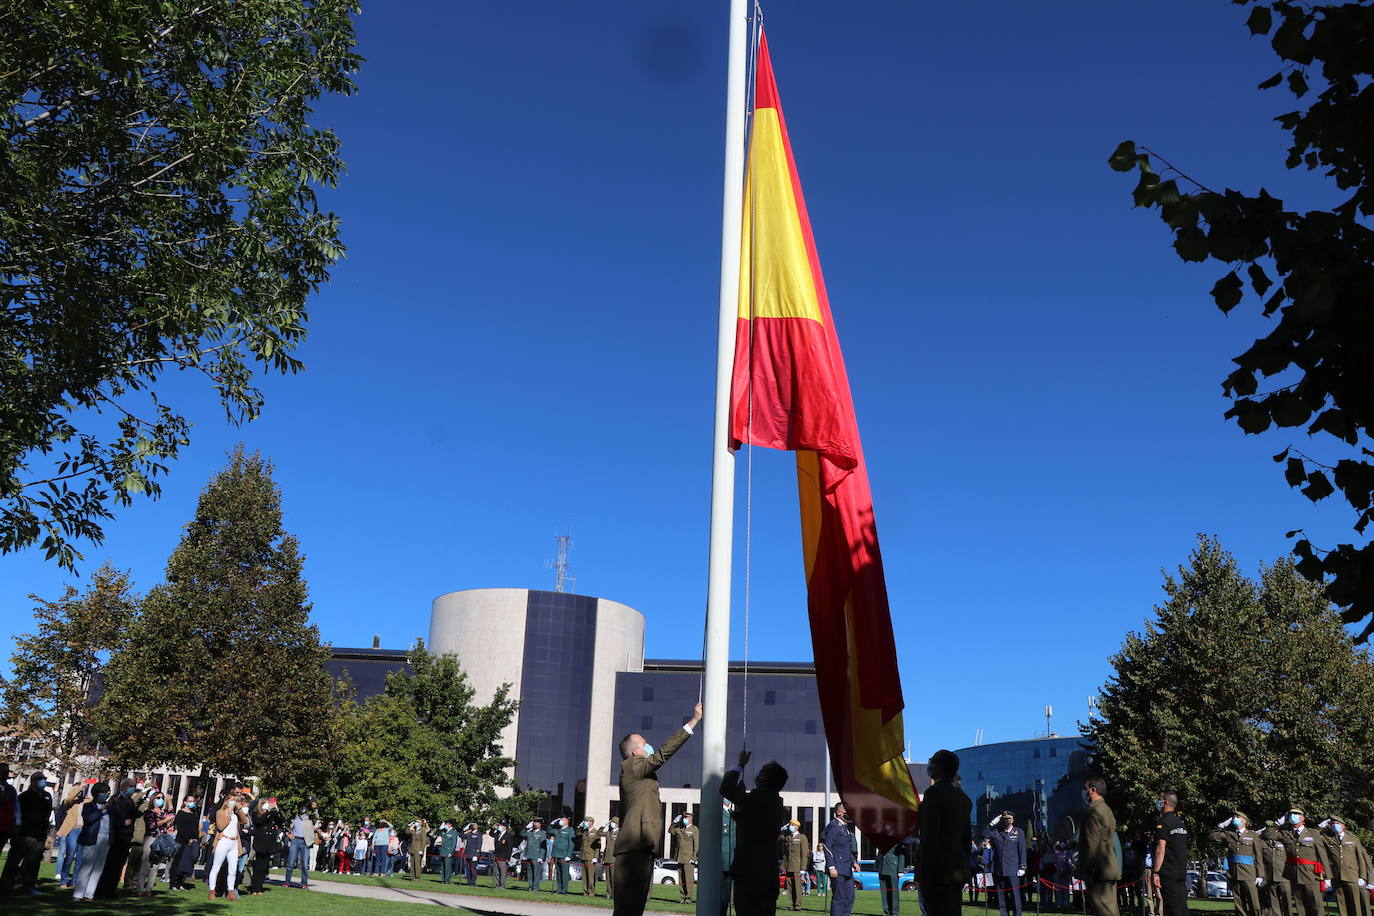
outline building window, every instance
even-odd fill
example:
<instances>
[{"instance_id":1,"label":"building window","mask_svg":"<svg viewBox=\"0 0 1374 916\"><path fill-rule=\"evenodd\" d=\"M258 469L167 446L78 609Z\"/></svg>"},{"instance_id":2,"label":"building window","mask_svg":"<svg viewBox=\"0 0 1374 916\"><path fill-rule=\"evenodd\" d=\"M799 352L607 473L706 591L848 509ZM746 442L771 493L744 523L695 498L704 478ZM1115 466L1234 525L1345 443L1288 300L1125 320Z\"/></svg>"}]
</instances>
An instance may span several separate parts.
<instances>
[{"instance_id":1,"label":"building window","mask_svg":"<svg viewBox=\"0 0 1374 916\"><path fill-rule=\"evenodd\" d=\"M1057 748L1051 747L1049 751L1049 756L1052 758L1057 757Z\"/></svg>"},{"instance_id":2,"label":"building window","mask_svg":"<svg viewBox=\"0 0 1374 916\"><path fill-rule=\"evenodd\" d=\"M764 691L763 705L768 706L772 706L776 705L776 692L770 689Z\"/></svg>"},{"instance_id":3,"label":"building window","mask_svg":"<svg viewBox=\"0 0 1374 916\"><path fill-rule=\"evenodd\" d=\"M804 732L808 735L815 735L817 732L817 724L816 720L806 720L804 728Z\"/></svg>"},{"instance_id":4,"label":"building window","mask_svg":"<svg viewBox=\"0 0 1374 916\"><path fill-rule=\"evenodd\" d=\"M1040 759L1041 757L1040 749L1036 747L1033 751L1033 759Z\"/></svg>"},{"instance_id":5,"label":"building window","mask_svg":"<svg viewBox=\"0 0 1374 916\"><path fill-rule=\"evenodd\" d=\"M643 702L654 702L654 686L644 686L642 694L642 698Z\"/></svg>"},{"instance_id":6,"label":"building window","mask_svg":"<svg viewBox=\"0 0 1374 916\"><path fill-rule=\"evenodd\" d=\"M643 715L641 721L641 729L646 732L653 729L653 719L652 715Z\"/></svg>"},{"instance_id":7,"label":"building window","mask_svg":"<svg viewBox=\"0 0 1374 916\"><path fill-rule=\"evenodd\" d=\"M977 777L978 781L980 781L980 782L984 780L984 775L982 771L979 771Z\"/></svg>"}]
</instances>

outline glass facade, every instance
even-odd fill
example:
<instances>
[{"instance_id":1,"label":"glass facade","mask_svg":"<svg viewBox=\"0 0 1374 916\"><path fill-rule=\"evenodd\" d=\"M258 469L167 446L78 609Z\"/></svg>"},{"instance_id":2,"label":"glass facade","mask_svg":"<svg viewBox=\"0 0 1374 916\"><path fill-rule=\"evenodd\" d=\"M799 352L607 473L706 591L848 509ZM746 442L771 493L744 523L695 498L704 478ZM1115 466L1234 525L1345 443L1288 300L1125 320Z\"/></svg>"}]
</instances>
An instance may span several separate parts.
<instances>
[{"instance_id":1,"label":"glass facade","mask_svg":"<svg viewBox=\"0 0 1374 916\"><path fill-rule=\"evenodd\" d=\"M549 796L539 812L546 818L560 815L565 807L581 812L585 795L597 610L597 598L557 592L529 591L528 596L517 740L514 757L517 761L516 780L520 786L543 790Z\"/></svg>"},{"instance_id":2,"label":"glass facade","mask_svg":"<svg viewBox=\"0 0 1374 916\"><path fill-rule=\"evenodd\" d=\"M745 741L747 713L747 747L753 751L753 768L774 758L789 771L788 791L824 792L825 748L814 670L810 665L769 663L751 669L747 679L748 706L745 710L746 679L741 666L732 662L728 683L727 762L731 765ZM626 734L638 732L657 747L688 719L701 691L701 663L645 660L644 671L617 673L613 736L617 743ZM661 786L696 788L701 780L701 742L691 740L658 772ZM619 784L620 762L618 748L612 755L609 785Z\"/></svg>"},{"instance_id":3,"label":"glass facade","mask_svg":"<svg viewBox=\"0 0 1374 916\"><path fill-rule=\"evenodd\" d=\"M1075 814L1082 808L1080 793L1083 779L1088 773L1090 750L1081 736L1039 738L976 746L958 750L962 787L974 803L972 813L975 826L987 824L994 814L1010 809L1021 824L1036 836L1055 833L1065 816Z\"/></svg>"},{"instance_id":4,"label":"glass facade","mask_svg":"<svg viewBox=\"0 0 1374 916\"><path fill-rule=\"evenodd\" d=\"M326 670L337 681L347 675L356 689L355 701L361 704L371 697L381 694L384 689L386 676L393 671L409 670L407 651L375 648L331 648L331 657L325 663Z\"/></svg>"}]
</instances>

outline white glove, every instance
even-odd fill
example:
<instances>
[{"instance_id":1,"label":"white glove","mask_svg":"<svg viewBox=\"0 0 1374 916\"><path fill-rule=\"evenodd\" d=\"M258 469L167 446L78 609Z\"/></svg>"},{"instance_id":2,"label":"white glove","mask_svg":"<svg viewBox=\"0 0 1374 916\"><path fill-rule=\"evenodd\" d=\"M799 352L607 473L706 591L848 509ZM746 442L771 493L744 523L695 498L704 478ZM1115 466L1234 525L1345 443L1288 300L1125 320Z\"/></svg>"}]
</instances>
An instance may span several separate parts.
<instances>
[{"instance_id":1,"label":"white glove","mask_svg":"<svg viewBox=\"0 0 1374 916\"><path fill-rule=\"evenodd\" d=\"M997 826L1001 819L1000 815L996 816L988 823L989 829Z\"/></svg>"},{"instance_id":2,"label":"white glove","mask_svg":"<svg viewBox=\"0 0 1374 916\"><path fill-rule=\"evenodd\" d=\"M1318 824L1318 829L1325 829L1330 823L1330 819L1325 819Z\"/></svg>"},{"instance_id":3,"label":"white glove","mask_svg":"<svg viewBox=\"0 0 1374 916\"><path fill-rule=\"evenodd\" d=\"M1264 883L1264 877L1256 877L1255 881L1256 887L1262 887Z\"/></svg>"},{"instance_id":4,"label":"white glove","mask_svg":"<svg viewBox=\"0 0 1374 916\"><path fill-rule=\"evenodd\" d=\"M1221 822L1215 826L1219 829L1223 829L1230 825L1231 820L1232 819L1228 817Z\"/></svg>"},{"instance_id":5,"label":"white glove","mask_svg":"<svg viewBox=\"0 0 1374 916\"><path fill-rule=\"evenodd\" d=\"M1357 883L1359 887L1363 888L1367 886L1367 882L1363 879L1358 879Z\"/></svg>"},{"instance_id":6,"label":"white glove","mask_svg":"<svg viewBox=\"0 0 1374 916\"><path fill-rule=\"evenodd\" d=\"M1018 877L1024 876L1026 872L1026 868L1020 868L1017 873Z\"/></svg>"}]
</instances>

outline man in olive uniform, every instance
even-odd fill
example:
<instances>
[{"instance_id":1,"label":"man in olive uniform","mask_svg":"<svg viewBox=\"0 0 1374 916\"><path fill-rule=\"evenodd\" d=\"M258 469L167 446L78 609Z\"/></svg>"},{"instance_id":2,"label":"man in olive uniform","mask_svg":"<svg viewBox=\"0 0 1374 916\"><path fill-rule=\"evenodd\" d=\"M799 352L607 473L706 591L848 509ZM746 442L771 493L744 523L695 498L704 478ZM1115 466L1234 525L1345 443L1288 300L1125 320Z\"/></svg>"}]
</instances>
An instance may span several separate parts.
<instances>
[{"instance_id":1,"label":"man in olive uniform","mask_svg":"<svg viewBox=\"0 0 1374 916\"><path fill-rule=\"evenodd\" d=\"M583 896L595 896L596 882L596 862L601 844L601 833L594 828L594 819L586 816L580 824L578 835L579 856L582 866Z\"/></svg>"},{"instance_id":2,"label":"man in olive uniform","mask_svg":"<svg viewBox=\"0 0 1374 916\"><path fill-rule=\"evenodd\" d=\"M1286 850L1282 842L1275 837L1266 836L1267 831L1261 831L1261 837L1264 842L1263 856L1264 872L1264 882L1260 887L1261 905L1263 916L1292 916L1292 903L1291 886L1285 876Z\"/></svg>"},{"instance_id":3,"label":"man in olive uniform","mask_svg":"<svg viewBox=\"0 0 1374 916\"><path fill-rule=\"evenodd\" d=\"M1235 909L1238 916L1260 916L1260 889L1264 882L1263 863L1264 840L1256 831L1249 829L1249 819L1243 812L1235 811L1209 833L1209 841L1226 847Z\"/></svg>"},{"instance_id":4,"label":"man in olive uniform","mask_svg":"<svg viewBox=\"0 0 1374 916\"><path fill-rule=\"evenodd\" d=\"M1159 814L1155 826L1152 882L1160 891L1166 916L1188 916L1187 890L1188 830L1177 813L1178 799L1176 792L1167 790L1160 793L1155 803Z\"/></svg>"},{"instance_id":5,"label":"man in olive uniform","mask_svg":"<svg viewBox=\"0 0 1374 916\"><path fill-rule=\"evenodd\" d=\"M606 827L602 828L599 832L603 840L603 869L606 888L605 895L606 899L613 899L614 893L615 869L615 849L619 831L620 817L612 817Z\"/></svg>"},{"instance_id":6,"label":"man in olive uniform","mask_svg":"<svg viewBox=\"0 0 1374 916\"><path fill-rule=\"evenodd\" d=\"M1360 841L1348 827L1346 819L1338 816L1329 818L1320 825L1324 830L1323 839L1326 845L1326 859L1331 865L1330 877L1340 916L1366 916L1363 902L1368 900L1367 882L1365 877L1369 871L1369 855Z\"/></svg>"},{"instance_id":7,"label":"man in olive uniform","mask_svg":"<svg viewBox=\"0 0 1374 916\"><path fill-rule=\"evenodd\" d=\"M1122 877L1122 858L1114 813L1105 801L1106 783L1101 777L1090 777L1083 782L1082 796L1088 806L1083 818L1078 861L1078 872L1085 884L1085 896L1088 910L1096 916L1120 916L1116 884Z\"/></svg>"},{"instance_id":8,"label":"man in olive uniform","mask_svg":"<svg viewBox=\"0 0 1374 916\"><path fill-rule=\"evenodd\" d=\"M928 761L928 774L932 781L922 800L919 812L920 854L916 877L924 892L924 910L927 916L960 916L962 905L962 888L969 878L969 851L972 846L970 823L971 801L956 782L959 766L959 757L949 750L939 750Z\"/></svg>"},{"instance_id":9,"label":"man in olive uniform","mask_svg":"<svg viewBox=\"0 0 1374 916\"><path fill-rule=\"evenodd\" d=\"M903 841L896 844L880 855L876 861L883 916L900 916L900 897L902 872L907 865L906 856L907 844Z\"/></svg>"},{"instance_id":10,"label":"man in olive uniform","mask_svg":"<svg viewBox=\"0 0 1374 916\"><path fill-rule=\"evenodd\" d=\"M739 756L737 765L725 773L720 790L723 799L733 802L734 808L729 819L731 826L730 855L722 861L728 863L736 916L772 916L776 911L778 894L779 852L778 827L787 815L780 794L788 779L787 771L775 761L764 764L756 773L754 790L745 790L742 771L752 754L744 749Z\"/></svg>"},{"instance_id":11,"label":"man in olive uniform","mask_svg":"<svg viewBox=\"0 0 1374 916\"><path fill-rule=\"evenodd\" d=\"M787 826L783 839L783 867L786 877L786 889L789 896L790 909L795 911L800 909L803 876L810 864L810 839L800 831L800 822L792 819Z\"/></svg>"},{"instance_id":12,"label":"man in olive uniform","mask_svg":"<svg viewBox=\"0 0 1374 916\"><path fill-rule=\"evenodd\" d=\"M618 916L642 916L651 883L654 859L662 854L663 819L657 771L692 735L703 714L702 704L697 703L692 718L656 751L637 733L628 734L620 743L621 769L619 779L619 798L623 814L621 828L615 847L617 882L614 913Z\"/></svg>"},{"instance_id":13,"label":"man in olive uniform","mask_svg":"<svg viewBox=\"0 0 1374 916\"><path fill-rule=\"evenodd\" d=\"M1295 805L1281 821L1287 821L1284 826L1269 827L1261 834L1267 839L1278 839L1283 845L1286 859L1285 876L1290 885L1299 916L1321 916L1323 910L1321 885L1324 876L1331 871L1326 859L1326 845L1319 832L1305 825L1305 812Z\"/></svg>"},{"instance_id":14,"label":"man in olive uniform","mask_svg":"<svg viewBox=\"0 0 1374 916\"><path fill-rule=\"evenodd\" d=\"M551 846L550 857L555 866L554 874L556 887L554 892L567 895L570 878L570 867L575 848L575 832L569 823L569 818L565 816L556 820L550 829Z\"/></svg>"},{"instance_id":15,"label":"man in olive uniform","mask_svg":"<svg viewBox=\"0 0 1374 916\"><path fill-rule=\"evenodd\" d=\"M694 863L699 859L700 845L700 831L693 823L693 818L689 812L680 816L679 826L673 828L670 832L676 843L676 860L680 866L681 878L680 885L680 902L685 903L692 902L692 891L694 887Z\"/></svg>"},{"instance_id":16,"label":"man in olive uniform","mask_svg":"<svg viewBox=\"0 0 1374 916\"><path fill-rule=\"evenodd\" d=\"M410 875L412 880L420 880L427 855L430 829L427 820L423 818L419 818L409 824L409 853Z\"/></svg>"}]
</instances>

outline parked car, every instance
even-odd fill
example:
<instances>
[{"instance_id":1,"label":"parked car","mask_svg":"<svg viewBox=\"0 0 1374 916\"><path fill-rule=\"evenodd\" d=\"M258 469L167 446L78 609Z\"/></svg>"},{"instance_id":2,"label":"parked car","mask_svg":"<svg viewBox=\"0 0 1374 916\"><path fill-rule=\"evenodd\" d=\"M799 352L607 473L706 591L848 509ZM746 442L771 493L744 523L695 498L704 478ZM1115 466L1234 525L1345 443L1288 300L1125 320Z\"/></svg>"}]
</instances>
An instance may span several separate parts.
<instances>
[{"instance_id":1,"label":"parked car","mask_svg":"<svg viewBox=\"0 0 1374 916\"><path fill-rule=\"evenodd\" d=\"M875 890L879 888L878 874L875 860L869 859L856 860L853 875L855 890Z\"/></svg>"},{"instance_id":2,"label":"parked car","mask_svg":"<svg viewBox=\"0 0 1374 916\"><path fill-rule=\"evenodd\" d=\"M1228 898L1232 896L1226 875L1220 872L1209 870L1206 874L1206 897L1211 898ZM1191 870L1187 874L1187 883L1189 894L1193 896L1198 896L1198 890L1199 872Z\"/></svg>"},{"instance_id":3,"label":"parked car","mask_svg":"<svg viewBox=\"0 0 1374 916\"><path fill-rule=\"evenodd\" d=\"M654 884L676 885L681 883L681 866L676 860L668 859L660 859L655 862L652 878ZM694 877L699 876L699 870L698 866L694 866Z\"/></svg>"}]
</instances>

